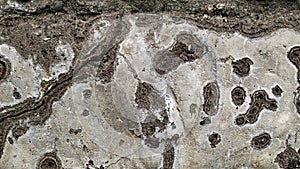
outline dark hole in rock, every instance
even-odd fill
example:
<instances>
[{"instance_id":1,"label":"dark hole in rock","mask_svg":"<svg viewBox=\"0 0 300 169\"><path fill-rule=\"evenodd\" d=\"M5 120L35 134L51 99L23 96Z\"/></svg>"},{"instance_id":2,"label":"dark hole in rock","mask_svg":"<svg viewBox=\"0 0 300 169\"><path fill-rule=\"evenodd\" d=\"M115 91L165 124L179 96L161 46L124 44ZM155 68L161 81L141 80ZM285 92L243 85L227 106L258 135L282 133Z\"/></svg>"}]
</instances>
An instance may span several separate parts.
<instances>
[{"instance_id":1,"label":"dark hole in rock","mask_svg":"<svg viewBox=\"0 0 300 169\"><path fill-rule=\"evenodd\" d=\"M216 145L220 143L221 141L221 135L217 133L214 132L210 135L209 135L208 139L210 143L211 148L216 148Z\"/></svg>"}]
</instances>

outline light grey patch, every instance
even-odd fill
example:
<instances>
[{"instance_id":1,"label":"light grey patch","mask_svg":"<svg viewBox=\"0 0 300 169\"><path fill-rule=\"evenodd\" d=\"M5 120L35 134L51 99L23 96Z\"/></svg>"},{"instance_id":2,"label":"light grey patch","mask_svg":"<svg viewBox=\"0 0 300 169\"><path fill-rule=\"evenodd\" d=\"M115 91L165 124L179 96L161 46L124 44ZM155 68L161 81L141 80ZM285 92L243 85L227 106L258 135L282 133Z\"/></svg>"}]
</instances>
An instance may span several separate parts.
<instances>
[{"instance_id":1,"label":"light grey patch","mask_svg":"<svg viewBox=\"0 0 300 169\"><path fill-rule=\"evenodd\" d=\"M154 68L157 73L163 75L168 73L173 70L177 69L178 67L182 62L183 61L179 58L175 56L175 55L168 51L161 51L156 54L152 60L152 63Z\"/></svg>"},{"instance_id":2,"label":"light grey patch","mask_svg":"<svg viewBox=\"0 0 300 169\"><path fill-rule=\"evenodd\" d=\"M143 141L145 141L145 145L151 148L155 148L153 149L159 148L160 142L159 138L149 137L148 137Z\"/></svg>"},{"instance_id":3,"label":"light grey patch","mask_svg":"<svg viewBox=\"0 0 300 169\"><path fill-rule=\"evenodd\" d=\"M128 131L130 129L137 129L139 128L139 124L138 123L127 118L123 117L121 112L117 110L115 103L113 101L111 94L111 85L104 86L100 85L99 84L96 88L97 94L102 96L100 102L102 102L105 107L101 113L107 123L113 128L117 131L120 132L127 134L129 134Z\"/></svg>"},{"instance_id":4,"label":"light grey patch","mask_svg":"<svg viewBox=\"0 0 300 169\"><path fill-rule=\"evenodd\" d=\"M195 115L196 113L196 111L197 105L193 103L190 105L190 111L191 115Z\"/></svg>"},{"instance_id":5,"label":"light grey patch","mask_svg":"<svg viewBox=\"0 0 300 169\"><path fill-rule=\"evenodd\" d=\"M159 110L164 110L166 106L165 101L166 100L162 97L160 97L157 93L156 94L154 90L153 92L151 92L149 96L150 104L151 104L150 107L154 110L161 109Z\"/></svg>"}]
</instances>

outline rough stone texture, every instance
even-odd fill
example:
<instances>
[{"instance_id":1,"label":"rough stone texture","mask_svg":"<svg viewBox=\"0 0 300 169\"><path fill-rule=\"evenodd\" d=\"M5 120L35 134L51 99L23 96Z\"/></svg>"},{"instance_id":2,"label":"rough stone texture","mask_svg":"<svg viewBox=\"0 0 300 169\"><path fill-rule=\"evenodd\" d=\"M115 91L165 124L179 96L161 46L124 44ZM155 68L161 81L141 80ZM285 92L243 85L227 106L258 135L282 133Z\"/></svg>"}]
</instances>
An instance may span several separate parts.
<instances>
[{"instance_id":1,"label":"rough stone texture","mask_svg":"<svg viewBox=\"0 0 300 169\"><path fill-rule=\"evenodd\" d=\"M68 1L40 0L23 1L1 0L0 6L0 169L63 168L67 169L98 168L163 168L167 169L176 168L295 168L299 166L299 153L295 150L300 148L298 133L300 105L299 70L300 58L299 52L300 40L299 26L300 1L216 1L176 0L123 1L115 0L89 1L73 0ZM244 90L234 91L235 87L242 87Z\"/></svg>"}]
</instances>

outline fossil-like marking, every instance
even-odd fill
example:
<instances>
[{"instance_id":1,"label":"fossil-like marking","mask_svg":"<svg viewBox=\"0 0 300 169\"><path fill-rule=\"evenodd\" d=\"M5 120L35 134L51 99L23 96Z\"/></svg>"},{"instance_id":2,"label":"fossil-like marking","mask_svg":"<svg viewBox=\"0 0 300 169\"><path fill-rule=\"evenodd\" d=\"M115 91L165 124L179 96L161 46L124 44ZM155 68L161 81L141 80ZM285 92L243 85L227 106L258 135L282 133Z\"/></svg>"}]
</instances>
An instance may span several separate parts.
<instances>
[{"instance_id":1,"label":"fossil-like marking","mask_svg":"<svg viewBox=\"0 0 300 169\"><path fill-rule=\"evenodd\" d=\"M204 101L203 110L207 115L213 116L217 114L218 113L219 103L220 96L219 89L217 82L215 81L216 82L211 82L204 86L203 93L204 97Z\"/></svg>"}]
</instances>

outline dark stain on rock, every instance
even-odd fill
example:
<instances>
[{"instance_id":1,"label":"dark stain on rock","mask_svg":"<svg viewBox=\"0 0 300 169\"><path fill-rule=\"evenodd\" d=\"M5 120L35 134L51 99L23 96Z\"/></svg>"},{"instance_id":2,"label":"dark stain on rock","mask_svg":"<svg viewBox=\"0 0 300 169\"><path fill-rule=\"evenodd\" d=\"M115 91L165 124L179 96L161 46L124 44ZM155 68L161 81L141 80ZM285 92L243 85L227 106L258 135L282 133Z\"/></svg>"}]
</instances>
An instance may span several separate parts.
<instances>
[{"instance_id":1,"label":"dark stain on rock","mask_svg":"<svg viewBox=\"0 0 300 169\"><path fill-rule=\"evenodd\" d=\"M239 126L241 126L245 124L246 122L246 118L244 114L242 114L238 115L235 119L235 124Z\"/></svg>"},{"instance_id":2,"label":"dark stain on rock","mask_svg":"<svg viewBox=\"0 0 300 169\"><path fill-rule=\"evenodd\" d=\"M196 37L192 35L184 33L178 35L175 39L175 43L170 47L170 49L158 52L151 62L153 62L153 66L156 72L159 74L163 75L168 73L178 68L179 65L186 62L192 62L196 60L196 59L200 59L206 52L207 50L207 46L206 46Z\"/></svg>"},{"instance_id":3,"label":"dark stain on rock","mask_svg":"<svg viewBox=\"0 0 300 169\"><path fill-rule=\"evenodd\" d=\"M300 114L300 86L299 86L296 91L295 93L294 91L294 104L296 108L298 114Z\"/></svg>"},{"instance_id":4,"label":"dark stain on rock","mask_svg":"<svg viewBox=\"0 0 300 169\"><path fill-rule=\"evenodd\" d=\"M37 168L38 169L60 169L62 168L62 164L61 161L56 154L57 153L51 152L49 153L45 153L41 158L38 163Z\"/></svg>"},{"instance_id":5,"label":"dark stain on rock","mask_svg":"<svg viewBox=\"0 0 300 169\"><path fill-rule=\"evenodd\" d=\"M245 57L241 59L234 62L234 61L232 62L233 72L240 76L240 77L244 77L249 75L250 71L250 66L253 65L253 61L249 58L247 57Z\"/></svg>"},{"instance_id":6,"label":"dark stain on rock","mask_svg":"<svg viewBox=\"0 0 300 169\"><path fill-rule=\"evenodd\" d=\"M241 126L248 123L249 124L254 124L257 120L262 110L265 109L272 111L276 111L278 107L278 104L276 100L274 99L270 99L266 91L264 90L256 90L251 96L251 101L250 106L247 110L246 113L238 115L235 120L235 124Z\"/></svg>"},{"instance_id":7,"label":"dark stain on rock","mask_svg":"<svg viewBox=\"0 0 300 169\"><path fill-rule=\"evenodd\" d=\"M294 149L288 145L286 149L282 152L277 155L274 162L277 163L278 163L279 167L285 169L293 169L300 168L300 157L298 152Z\"/></svg>"},{"instance_id":8,"label":"dark stain on rock","mask_svg":"<svg viewBox=\"0 0 300 169\"><path fill-rule=\"evenodd\" d=\"M10 137L8 137L8 142L11 144L15 143L14 142L12 138Z\"/></svg>"},{"instance_id":9,"label":"dark stain on rock","mask_svg":"<svg viewBox=\"0 0 300 169\"><path fill-rule=\"evenodd\" d=\"M216 145L220 143L221 141L221 135L217 133L214 132L208 136L208 140L210 143L211 148L216 148Z\"/></svg>"},{"instance_id":10,"label":"dark stain on rock","mask_svg":"<svg viewBox=\"0 0 300 169\"><path fill-rule=\"evenodd\" d=\"M114 74L115 69L117 65L116 62L117 53L119 49L119 44L115 44L114 46L109 49L107 53L103 56L102 57L100 64L97 71L96 77L99 77L102 83L105 84L111 82L112 78Z\"/></svg>"},{"instance_id":11,"label":"dark stain on rock","mask_svg":"<svg viewBox=\"0 0 300 169\"><path fill-rule=\"evenodd\" d=\"M271 137L269 133L263 132L265 133L262 133L252 138L251 142L251 146L253 149L260 150L267 148L271 143Z\"/></svg>"},{"instance_id":12,"label":"dark stain on rock","mask_svg":"<svg viewBox=\"0 0 300 169\"><path fill-rule=\"evenodd\" d=\"M165 148L163 154L163 165L162 169L173 169L174 160L175 156L175 153L173 145L170 143L166 143Z\"/></svg>"},{"instance_id":13,"label":"dark stain on rock","mask_svg":"<svg viewBox=\"0 0 300 169\"><path fill-rule=\"evenodd\" d=\"M298 69L297 76L297 82L300 83L300 69L299 71L300 63L300 46L294 46L296 47L292 47L288 52L287 57L292 64Z\"/></svg>"},{"instance_id":14,"label":"dark stain on rock","mask_svg":"<svg viewBox=\"0 0 300 169\"><path fill-rule=\"evenodd\" d=\"M297 69L299 69L300 65L300 46L294 46L296 47L292 47L289 51L287 55L288 58L292 64L296 66Z\"/></svg>"},{"instance_id":15,"label":"dark stain on rock","mask_svg":"<svg viewBox=\"0 0 300 169\"><path fill-rule=\"evenodd\" d=\"M16 88L14 88L13 93L13 97L16 99L21 99L21 95Z\"/></svg>"},{"instance_id":16,"label":"dark stain on rock","mask_svg":"<svg viewBox=\"0 0 300 169\"><path fill-rule=\"evenodd\" d=\"M246 92L243 87L239 86L235 87L231 92L231 97L232 101L236 106L240 106L244 103L246 95Z\"/></svg>"},{"instance_id":17,"label":"dark stain on rock","mask_svg":"<svg viewBox=\"0 0 300 169\"><path fill-rule=\"evenodd\" d=\"M202 120L202 122L201 120L199 124L202 126L206 125L211 123L211 119L208 117L204 117Z\"/></svg>"},{"instance_id":18,"label":"dark stain on rock","mask_svg":"<svg viewBox=\"0 0 300 169\"><path fill-rule=\"evenodd\" d=\"M216 115L218 112L219 104L219 100L220 96L219 89L217 82L215 81L216 82L211 82L204 86L203 90L204 102L203 106L203 110L207 115L212 116Z\"/></svg>"},{"instance_id":19,"label":"dark stain on rock","mask_svg":"<svg viewBox=\"0 0 300 169\"><path fill-rule=\"evenodd\" d=\"M10 73L11 69L11 62L10 64L9 60L5 59L0 55L0 82L6 80Z\"/></svg>"},{"instance_id":20,"label":"dark stain on rock","mask_svg":"<svg viewBox=\"0 0 300 169\"><path fill-rule=\"evenodd\" d=\"M153 89L153 86L151 84L144 82L139 82L137 88L135 95L135 102L137 103L139 108L145 109L149 110L150 108L150 101L149 96L151 91L152 93Z\"/></svg>"},{"instance_id":21,"label":"dark stain on rock","mask_svg":"<svg viewBox=\"0 0 300 169\"><path fill-rule=\"evenodd\" d=\"M152 136L155 132L156 131L154 122L148 122L146 123L141 123L142 128L142 132L144 136Z\"/></svg>"},{"instance_id":22,"label":"dark stain on rock","mask_svg":"<svg viewBox=\"0 0 300 169\"><path fill-rule=\"evenodd\" d=\"M185 43L178 41L174 44L174 45L171 50L171 52L185 62L190 62L195 60L196 58L197 60L197 56L193 55L195 54L195 51L189 49L189 48Z\"/></svg>"},{"instance_id":23,"label":"dark stain on rock","mask_svg":"<svg viewBox=\"0 0 300 169\"><path fill-rule=\"evenodd\" d=\"M82 132L82 129L76 129L70 128L69 133L72 134L76 135Z\"/></svg>"},{"instance_id":24,"label":"dark stain on rock","mask_svg":"<svg viewBox=\"0 0 300 169\"><path fill-rule=\"evenodd\" d=\"M275 95L273 96L280 97L283 92L283 91L279 85L275 85L277 86L272 87L272 93Z\"/></svg>"},{"instance_id":25,"label":"dark stain on rock","mask_svg":"<svg viewBox=\"0 0 300 169\"><path fill-rule=\"evenodd\" d=\"M177 35L175 43L171 48L169 51L182 60L182 62L192 62L200 58L204 55L207 50L207 48L197 37L190 34L182 33L178 35Z\"/></svg>"},{"instance_id":26,"label":"dark stain on rock","mask_svg":"<svg viewBox=\"0 0 300 169\"><path fill-rule=\"evenodd\" d=\"M29 127L25 125L17 125L19 126L15 126L12 130L12 134L15 139L18 140L18 138L22 136L23 135L28 131Z\"/></svg>"}]
</instances>

